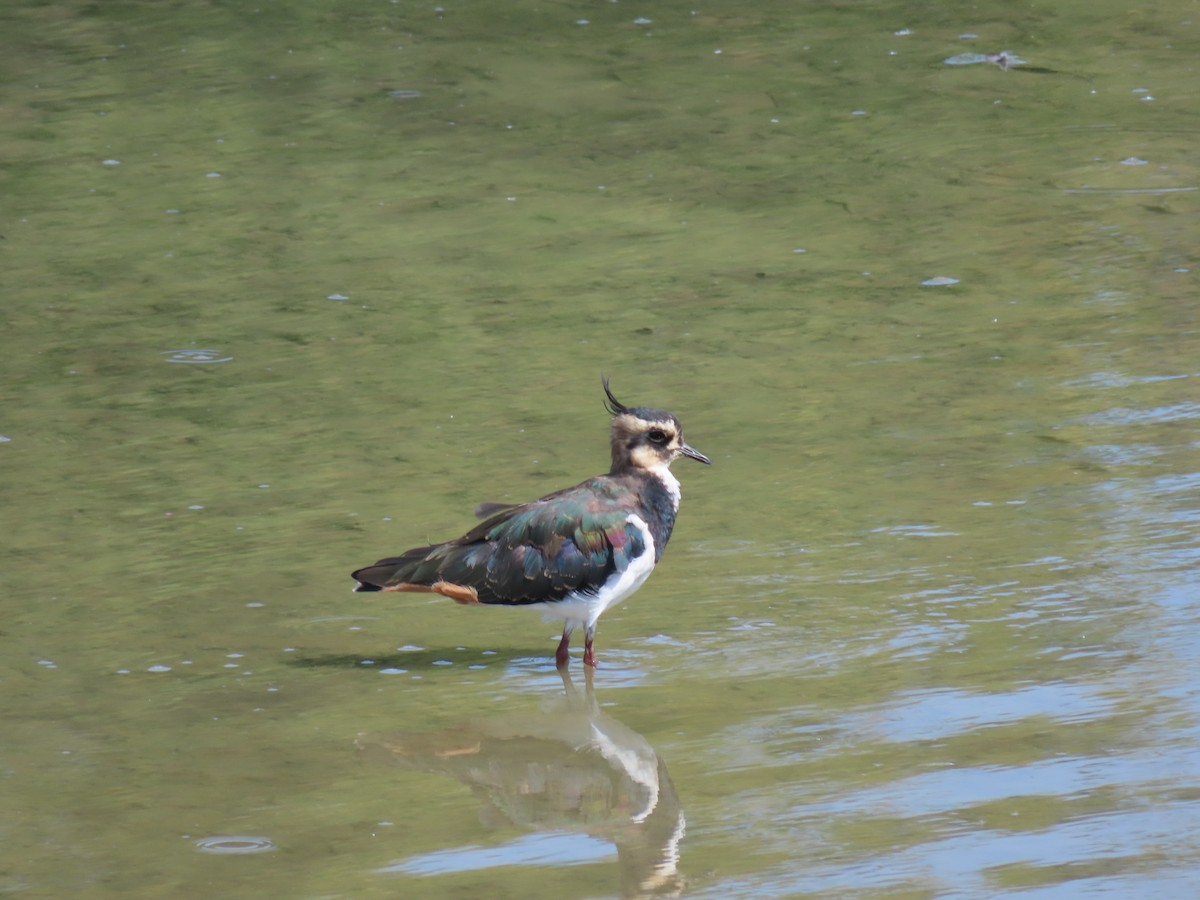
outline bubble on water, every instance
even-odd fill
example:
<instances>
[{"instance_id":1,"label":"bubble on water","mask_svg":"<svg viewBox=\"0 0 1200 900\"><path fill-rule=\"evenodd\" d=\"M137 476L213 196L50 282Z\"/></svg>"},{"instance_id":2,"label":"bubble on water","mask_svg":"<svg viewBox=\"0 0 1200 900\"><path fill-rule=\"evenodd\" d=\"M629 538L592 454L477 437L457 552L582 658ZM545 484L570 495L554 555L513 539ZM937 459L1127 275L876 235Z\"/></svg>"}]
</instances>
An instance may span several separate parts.
<instances>
[{"instance_id":1,"label":"bubble on water","mask_svg":"<svg viewBox=\"0 0 1200 900\"><path fill-rule=\"evenodd\" d=\"M117 166L121 165L121 161L116 159L106 159L102 161L102 165L109 166Z\"/></svg>"},{"instance_id":2,"label":"bubble on water","mask_svg":"<svg viewBox=\"0 0 1200 900\"><path fill-rule=\"evenodd\" d=\"M328 295L326 299L339 301L344 300L350 299L349 296L339 293L335 293Z\"/></svg>"},{"instance_id":3,"label":"bubble on water","mask_svg":"<svg viewBox=\"0 0 1200 900\"><path fill-rule=\"evenodd\" d=\"M953 285L959 283L959 279L947 276L934 276L919 283L923 286L942 286Z\"/></svg>"},{"instance_id":4,"label":"bubble on water","mask_svg":"<svg viewBox=\"0 0 1200 900\"><path fill-rule=\"evenodd\" d=\"M155 665L148 667L147 671L154 673L163 673L171 671L171 667L164 665Z\"/></svg>"},{"instance_id":5,"label":"bubble on water","mask_svg":"<svg viewBox=\"0 0 1200 900\"><path fill-rule=\"evenodd\" d=\"M231 361L233 357L223 356L220 350L212 349L178 349L174 350L161 351L160 355L164 357L164 362L177 363L202 364L221 363Z\"/></svg>"},{"instance_id":6,"label":"bubble on water","mask_svg":"<svg viewBox=\"0 0 1200 900\"><path fill-rule=\"evenodd\" d=\"M215 854L240 855L268 852L277 849L275 844L269 838L254 836L227 836L223 835L202 838L195 841L196 849L202 852Z\"/></svg>"},{"instance_id":7,"label":"bubble on water","mask_svg":"<svg viewBox=\"0 0 1200 900\"><path fill-rule=\"evenodd\" d=\"M379 670L380 674L388 675L405 674L407 670L395 667L387 667Z\"/></svg>"},{"instance_id":8,"label":"bubble on water","mask_svg":"<svg viewBox=\"0 0 1200 900\"><path fill-rule=\"evenodd\" d=\"M1131 156L1120 161L1119 164L1129 166L1140 166L1149 164L1147 160Z\"/></svg>"}]
</instances>

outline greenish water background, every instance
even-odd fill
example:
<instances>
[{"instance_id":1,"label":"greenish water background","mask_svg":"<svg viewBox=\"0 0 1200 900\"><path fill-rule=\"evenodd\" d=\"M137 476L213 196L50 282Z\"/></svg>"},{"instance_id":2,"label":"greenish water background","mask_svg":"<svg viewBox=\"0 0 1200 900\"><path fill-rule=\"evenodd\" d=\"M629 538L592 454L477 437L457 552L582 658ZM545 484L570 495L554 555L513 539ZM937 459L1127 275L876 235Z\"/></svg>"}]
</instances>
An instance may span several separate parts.
<instances>
[{"instance_id":1,"label":"greenish water background","mask_svg":"<svg viewBox=\"0 0 1200 900\"><path fill-rule=\"evenodd\" d=\"M963 8L896 3L629 4L15 2L0 10L0 495L5 525L0 551L0 892L17 896L594 897L673 889L690 896L1193 896L1200 834L1197 317L1197 7L1182 1L1135 9L1107 1ZM348 570L399 549L462 533L478 500L524 501L607 468L600 372L624 401L670 407L714 467L677 464L685 505L663 564L640 593L601 622L594 708L567 702L551 664L554 627L517 612L349 594ZM1014 50L1031 67L943 66L946 56ZM198 841L253 836L266 852L209 854ZM655 817L636 823L638 785L659 784ZM550 809L520 809L538 781L556 786Z\"/></svg>"}]
</instances>

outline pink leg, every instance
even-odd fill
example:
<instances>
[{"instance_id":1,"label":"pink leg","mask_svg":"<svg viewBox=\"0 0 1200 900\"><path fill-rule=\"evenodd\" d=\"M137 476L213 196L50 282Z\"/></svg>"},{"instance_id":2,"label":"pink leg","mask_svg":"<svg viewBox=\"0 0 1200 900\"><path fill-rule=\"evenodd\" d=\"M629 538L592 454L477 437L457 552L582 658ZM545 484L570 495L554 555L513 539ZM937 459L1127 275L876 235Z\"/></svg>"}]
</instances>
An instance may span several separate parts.
<instances>
[{"instance_id":1,"label":"pink leg","mask_svg":"<svg viewBox=\"0 0 1200 900\"><path fill-rule=\"evenodd\" d=\"M562 638L557 648L555 656L556 663L556 667L561 670L567 668L569 664L569 649L571 633L571 629L569 626L564 628Z\"/></svg>"},{"instance_id":2,"label":"pink leg","mask_svg":"<svg viewBox=\"0 0 1200 900\"><path fill-rule=\"evenodd\" d=\"M584 665L594 668L598 665L595 658L593 649L594 631L594 627L588 627L585 632L585 649L583 657Z\"/></svg>"}]
</instances>

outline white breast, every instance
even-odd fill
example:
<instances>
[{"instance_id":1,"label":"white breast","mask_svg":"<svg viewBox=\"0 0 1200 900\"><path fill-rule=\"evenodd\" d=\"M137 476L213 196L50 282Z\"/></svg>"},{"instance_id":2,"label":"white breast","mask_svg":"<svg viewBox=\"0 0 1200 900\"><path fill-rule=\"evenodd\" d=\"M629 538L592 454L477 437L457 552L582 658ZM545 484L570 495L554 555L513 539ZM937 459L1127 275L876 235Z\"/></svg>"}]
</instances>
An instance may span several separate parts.
<instances>
[{"instance_id":1,"label":"white breast","mask_svg":"<svg viewBox=\"0 0 1200 900\"><path fill-rule=\"evenodd\" d=\"M642 554L634 558L623 571L614 572L595 594L577 593L569 595L561 601L533 604L529 607L540 610L546 620L561 619L592 627L604 611L622 601L637 591L649 576L655 565L655 544L649 528L645 521L635 514L630 514L625 521L635 526L641 534L644 546Z\"/></svg>"}]
</instances>

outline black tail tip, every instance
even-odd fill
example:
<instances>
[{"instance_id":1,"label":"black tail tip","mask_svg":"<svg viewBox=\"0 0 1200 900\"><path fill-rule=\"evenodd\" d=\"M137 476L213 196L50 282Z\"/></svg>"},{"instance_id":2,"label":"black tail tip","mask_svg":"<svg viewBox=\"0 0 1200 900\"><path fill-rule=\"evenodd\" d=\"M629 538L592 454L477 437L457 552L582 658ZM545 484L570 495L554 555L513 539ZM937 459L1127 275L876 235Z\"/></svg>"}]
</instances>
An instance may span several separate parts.
<instances>
[{"instance_id":1,"label":"black tail tip","mask_svg":"<svg viewBox=\"0 0 1200 900\"><path fill-rule=\"evenodd\" d=\"M353 592L377 592L383 590L379 586L372 584L362 582L358 582L353 589Z\"/></svg>"}]
</instances>

